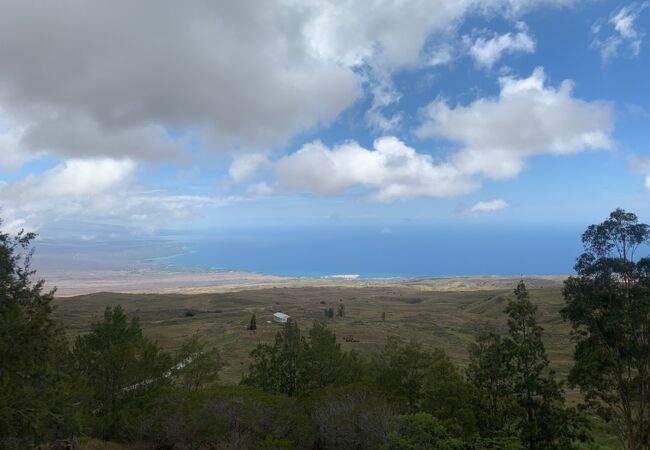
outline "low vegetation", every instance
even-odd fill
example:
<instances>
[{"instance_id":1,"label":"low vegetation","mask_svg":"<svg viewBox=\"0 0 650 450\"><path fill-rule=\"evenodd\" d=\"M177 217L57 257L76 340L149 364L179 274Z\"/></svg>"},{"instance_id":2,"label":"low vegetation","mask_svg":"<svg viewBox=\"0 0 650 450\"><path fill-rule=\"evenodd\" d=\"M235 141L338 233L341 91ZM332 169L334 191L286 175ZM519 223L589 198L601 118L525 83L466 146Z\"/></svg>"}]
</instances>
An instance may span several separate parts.
<instances>
[{"instance_id":1,"label":"low vegetation","mask_svg":"<svg viewBox=\"0 0 650 450\"><path fill-rule=\"evenodd\" d=\"M417 340L388 339L379 349L361 352L341 345L333 328L337 320L348 320L352 310L339 298L335 317L323 317L321 303L314 313L321 317L305 329L294 319L279 328L272 341L259 341L251 351L238 383L224 383L220 375L226 362L217 347L193 334L174 350L160 346L144 332L138 317L130 317L120 305L108 305L87 331L75 333L72 340L53 315L53 292L43 292L42 283L32 281L30 234L0 235L0 447L10 449L75 445L82 439L105 440L131 448L174 449L234 448L269 449L559 449L599 448L592 438L604 423L613 427L623 448L633 450L650 449L650 259L634 260L634 252L648 241L650 230L631 214L617 209L604 223L589 227L583 236L585 251L576 264L576 275L565 282L562 316L572 330L576 345L566 384L552 368L537 305L522 280L510 296L487 299L504 310L502 333L495 329L477 330L467 348L465 365L459 365L450 353ZM248 314L241 329L246 333L259 333L256 316ZM580 390L579 401L567 401L567 392ZM375 320L382 325L389 322L375 310ZM179 316L179 320L194 320L196 316Z\"/></svg>"}]
</instances>

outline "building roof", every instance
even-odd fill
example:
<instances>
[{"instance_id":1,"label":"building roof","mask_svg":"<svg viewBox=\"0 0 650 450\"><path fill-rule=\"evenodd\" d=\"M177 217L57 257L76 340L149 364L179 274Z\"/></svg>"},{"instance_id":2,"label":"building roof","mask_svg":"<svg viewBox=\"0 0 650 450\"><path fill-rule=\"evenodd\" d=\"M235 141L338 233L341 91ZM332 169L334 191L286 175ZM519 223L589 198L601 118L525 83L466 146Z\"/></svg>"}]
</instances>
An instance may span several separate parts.
<instances>
[{"instance_id":1,"label":"building roof","mask_svg":"<svg viewBox=\"0 0 650 450\"><path fill-rule=\"evenodd\" d=\"M290 316L284 313L280 312L277 312L273 314L274 316L275 317L279 319L288 319Z\"/></svg>"}]
</instances>

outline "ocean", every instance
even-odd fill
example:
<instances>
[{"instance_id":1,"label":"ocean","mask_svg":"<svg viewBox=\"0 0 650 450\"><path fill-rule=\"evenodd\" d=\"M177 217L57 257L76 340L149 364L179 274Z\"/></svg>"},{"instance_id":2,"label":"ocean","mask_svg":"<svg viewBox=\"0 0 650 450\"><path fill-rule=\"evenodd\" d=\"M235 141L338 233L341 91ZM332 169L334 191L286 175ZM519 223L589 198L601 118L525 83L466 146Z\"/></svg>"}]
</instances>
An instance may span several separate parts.
<instances>
[{"instance_id":1,"label":"ocean","mask_svg":"<svg viewBox=\"0 0 650 450\"><path fill-rule=\"evenodd\" d=\"M363 278L408 277L427 276L518 275L525 274L552 275L573 273L573 266L582 249L580 239L581 229L566 227L539 227L425 226L403 225L387 227L349 226L228 229L207 233L173 237L186 251L164 259L166 263L176 266L248 271L274 275L307 276L358 275Z\"/></svg>"}]
</instances>

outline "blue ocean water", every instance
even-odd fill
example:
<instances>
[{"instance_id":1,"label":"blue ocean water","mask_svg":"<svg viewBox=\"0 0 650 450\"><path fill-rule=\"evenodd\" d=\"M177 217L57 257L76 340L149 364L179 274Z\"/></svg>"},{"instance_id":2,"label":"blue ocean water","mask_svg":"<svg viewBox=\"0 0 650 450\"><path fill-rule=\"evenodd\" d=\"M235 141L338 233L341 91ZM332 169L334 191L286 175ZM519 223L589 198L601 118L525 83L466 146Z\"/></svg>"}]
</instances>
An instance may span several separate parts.
<instances>
[{"instance_id":1,"label":"blue ocean water","mask_svg":"<svg viewBox=\"0 0 650 450\"><path fill-rule=\"evenodd\" d=\"M575 260L581 252L580 229L568 227L539 227L422 226L366 227L332 227L233 229L217 231L205 235L183 238L187 252L167 259L171 264L179 266L251 271L268 274L295 276L324 276L338 274L357 274L364 278L391 277L550 274L572 274Z\"/></svg>"}]
</instances>

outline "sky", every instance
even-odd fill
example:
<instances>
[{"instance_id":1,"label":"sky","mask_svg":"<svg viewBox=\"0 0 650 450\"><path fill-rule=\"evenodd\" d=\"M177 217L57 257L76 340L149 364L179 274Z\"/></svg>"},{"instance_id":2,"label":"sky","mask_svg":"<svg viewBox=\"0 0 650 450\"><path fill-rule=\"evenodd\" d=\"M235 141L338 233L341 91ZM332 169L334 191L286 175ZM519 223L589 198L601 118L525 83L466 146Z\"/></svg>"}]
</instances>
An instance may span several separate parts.
<instances>
[{"instance_id":1,"label":"sky","mask_svg":"<svg viewBox=\"0 0 650 450\"><path fill-rule=\"evenodd\" d=\"M322 0L212 1L120 0L90 3L80 0L37 2L0 0L0 212L5 230L31 229L50 237L87 241L118 229L130 236L145 236L172 230L201 233L230 228L365 226L387 233L400 224L460 225L465 230L490 226L584 226L604 219L611 210L621 206L650 221L650 1L504 0Z\"/></svg>"}]
</instances>

